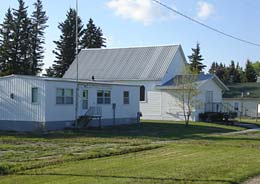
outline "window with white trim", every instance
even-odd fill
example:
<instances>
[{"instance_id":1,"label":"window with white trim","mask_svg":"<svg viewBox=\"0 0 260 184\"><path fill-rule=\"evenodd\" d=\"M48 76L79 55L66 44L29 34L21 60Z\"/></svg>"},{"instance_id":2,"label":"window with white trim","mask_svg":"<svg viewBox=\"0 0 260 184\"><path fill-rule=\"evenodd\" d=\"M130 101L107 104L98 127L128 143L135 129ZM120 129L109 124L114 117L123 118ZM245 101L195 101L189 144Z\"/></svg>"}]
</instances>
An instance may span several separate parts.
<instances>
[{"instance_id":1,"label":"window with white trim","mask_svg":"<svg viewBox=\"0 0 260 184\"><path fill-rule=\"evenodd\" d=\"M129 104L129 91L124 91L123 94L123 104Z\"/></svg>"},{"instance_id":2,"label":"window with white trim","mask_svg":"<svg viewBox=\"0 0 260 184\"><path fill-rule=\"evenodd\" d=\"M73 104L73 89L67 89L61 88L57 88L56 91L56 104Z\"/></svg>"},{"instance_id":3,"label":"window with white trim","mask_svg":"<svg viewBox=\"0 0 260 184\"><path fill-rule=\"evenodd\" d=\"M145 101L145 86L141 85L143 86L140 86L140 101Z\"/></svg>"},{"instance_id":4,"label":"window with white trim","mask_svg":"<svg viewBox=\"0 0 260 184\"><path fill-rule=\"evenodd\" d=\"M111 92L108 90L98 90L97 93L97 104L111 104Z\"/></svg>"},{"instance_id":5,"label":"window with white trim","mask_svg":"<svg viewBox=\"0 0 260 184\"><path fill-rule=\"evenodd\" d=\"M39 99L38 94L38 88L37 87L33 87L31 93L32 94L31 99L32 103L37 103L39 102L38 99L39 101L38 97Z\"/></svg>"},{"instance_id":6,"label":"window with white trim","mask_svg":"<svg viewBox=\"0 0 260 184\"><path fill-rule=\"evenodd\" d=\"M206 103L212 103L213 101L213 91L206 91Z\"/></svg>"},{"instance_id":7,"label":"window with white trim","mask_svg":"<svg viewBox=\"0 0 260 184\"><path fill-rule=\"evenodd\" d=\"M83 90L82 95L82 109L88 109L88 90Z\"/></svg>"}]
</instances>

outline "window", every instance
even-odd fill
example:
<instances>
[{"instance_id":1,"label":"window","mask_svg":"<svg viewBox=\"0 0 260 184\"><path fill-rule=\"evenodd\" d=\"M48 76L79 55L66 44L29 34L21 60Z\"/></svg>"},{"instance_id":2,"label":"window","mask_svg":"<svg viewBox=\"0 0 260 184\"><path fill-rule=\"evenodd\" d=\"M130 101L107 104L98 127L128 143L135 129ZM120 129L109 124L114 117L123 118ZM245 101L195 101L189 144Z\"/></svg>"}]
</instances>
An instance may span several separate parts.
<instances>
[{"instance_id":1,"label":"window","mask_svg":"<svg viewBox=\"0 0 260 184\"><path fill-rule=\"evenodd\" d=\"M206 103L212 103L213 101L213 91L206 91Z\"/></svg>"},{"instance_id":2,"label":"window","mask_svg":"<svg viewBox=\"0 0 260 184\"><path fill-rule=\"evenodd\" d=\"M82 97L82 109L88 109L88 90L83 90Z\"/></svg>"},{"instance_id":3,"label":"window","mask_svg":"<svg viewBox=\"0 0 260 184\"><path fill-rule=\"evenodd\" d=\"M38 103L38 88L37 87L33 87L32 90L32 94L31 99L32 103Z\"/></svg>"},{"instance_id":4,"label":"window","mask_svg":"<svg viewBox=\"0 0 260 184\"><path fill-rule=\"evenodd\" d=\"M236 102L234 104L234 110L237 111L239 110L239 104L240 103Z\"/></svg>"},{"instance_id":5,"label":"window","mask_svg":"<svg viewBox=\"0 0 260 184\"><path fill-rule=\"evenodd\" d=\"M123 103L125 104L129 104L129 91L124 91L123 94Z\"/></svg>"},{"instance_id":6,"label":"window","mask_svg":"<svg viewBox=\"0 0 260 184\"><path fill-rule=\"evenodd\" d=\"M60 88L56 89L56 104L73 104L73 89L67 89Z\"/></svg>"},{"instance_id":7,"label":"window","mask_svg":"<svg viewBox=\"0 0 260 184\"><path fill-rule=\"evenodd\" d=\"M142 85L140 88L140 101L145 101L145 86Z\"/></svg>"},{"instance_id":8,"label":"window","mask_svg":"<svg viewBox=\"0 0 260 184\"><path fill-rule=\"evenodd\" d=\"M98 90L97 93L97 104L110 104L111 102L111 93L110 91L102 90Z\"/></svg>"}]
</instances>

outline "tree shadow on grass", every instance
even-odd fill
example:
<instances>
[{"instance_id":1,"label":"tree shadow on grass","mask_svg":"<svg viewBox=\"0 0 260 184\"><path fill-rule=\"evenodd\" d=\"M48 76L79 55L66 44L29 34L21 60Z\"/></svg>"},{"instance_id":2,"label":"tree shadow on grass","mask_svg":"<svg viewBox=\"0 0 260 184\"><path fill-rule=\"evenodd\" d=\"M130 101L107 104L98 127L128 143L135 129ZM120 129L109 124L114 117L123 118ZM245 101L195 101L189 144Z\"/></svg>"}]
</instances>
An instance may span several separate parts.
<instances>
[{"instance_id":1,"label":"tree shadow on grass","mask_svg":"<svg viewBox=\"0 0 260 184\"><path fill-rule=\"evenodd\" d=\"M177 140L180 139L208 139L200 135L206 135L214 133L224 133L232 131L232 129L222 127L215 127L210 124L206 125L199 124L194 123L188 126L181 122L166 122L145 122L140 124L124 125L111 127L107 127L100 129L73 130L55 131L51 131L46 134L34 132L8 132L4 131L0 132L0 136L13 136L17 138L34 138L55 139L78 138L132 138L157 139ZM242 138L248 140L252 140L252 138ZM221 139L232 139L230 138L225 138L225 137ZM259 140L258 138L254 140Z\"/></svg>"},{"instance_id":2,"label":"tree shadow on grass","mask_svg":"<svg viewBox=\"0 0 260 184\"><path fill-rule=\"evenodd\" d=\"M179 182L183 183L184 182L205 183L214 182L234 184L238 184L238 183L231 180L217 179L204 179L182 178L178 178L168 177L166 178L162 177L158 177L140 176L128 176L110 175L103 175L95 174L97 175L89 174L77 174L51 173L40 173L34 174L20 173L15 175L36 176L56 176L75 177L85 177L100 178L104 178L123 179L129 179L141 181L146 181L144 180L151 181L149 180L155 181L159 183L164 182L174 182L174 183Z\"/></svg>"}]
</instances>

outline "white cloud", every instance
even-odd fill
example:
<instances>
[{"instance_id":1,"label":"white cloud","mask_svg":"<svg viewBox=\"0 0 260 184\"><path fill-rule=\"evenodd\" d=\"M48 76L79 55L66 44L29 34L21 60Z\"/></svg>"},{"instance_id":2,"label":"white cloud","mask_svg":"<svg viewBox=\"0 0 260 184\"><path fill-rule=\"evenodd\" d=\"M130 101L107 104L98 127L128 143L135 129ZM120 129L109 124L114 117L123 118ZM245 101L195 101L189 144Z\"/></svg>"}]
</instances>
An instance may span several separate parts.
<instances>
[{"instance_id":1,"label":"white cloud","mask_svg":"<svg viewBox=\"0 0 260 184\"><path fill-rule=\"evenodd\" d=\"M197 3L198 9L197 16L202 19L206 19L210 17L211 15L215 13L215 9L213 5L204 1L200 1Z\"/></svg>"},{"instance_id":2,"label":"white cloud","mask_svg":"<svg viewBox=\"0 0 260 184\"><path fill-rule=\"evenodd\" d=\"M109 2L105 5L109 8L115 10L116 15L120 16L125 19L130 19L144 23L146 25L151 23L156 20L163 20L168 19L173 17L172 13L164 9L163 9L157 5L151 0L109 0Z\"/></svg>"}]
</instances>

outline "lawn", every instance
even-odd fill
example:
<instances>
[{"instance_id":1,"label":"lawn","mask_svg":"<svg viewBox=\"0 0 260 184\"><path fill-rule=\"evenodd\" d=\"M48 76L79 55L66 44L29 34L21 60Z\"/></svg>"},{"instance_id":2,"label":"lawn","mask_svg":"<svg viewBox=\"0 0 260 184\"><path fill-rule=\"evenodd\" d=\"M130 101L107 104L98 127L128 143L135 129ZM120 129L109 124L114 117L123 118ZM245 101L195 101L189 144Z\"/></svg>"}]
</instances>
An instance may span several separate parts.
<instances>
[{"instance_id":1,"label":"lawn","mask_svg":"<svg viewBox=\"0 0 260 184\"><path fill-rule=\"evenodd\" d=\"M192 123L190 127L185 127L184 123L168 122L144 122L141 126L133 125L114 128L107 128L100 130L90 130L78 132L67 131L53 132L45 135L24 133L1 132L0 141L0 161L3 170L5 163L10 174L0 177L0 183L119 183L189 183L193 184L208 183L212 183L216 184L221 183L234 184L244 180L249 177L260 174L260 133L254 132L243 134L222 134L226 132L241 130L243 129L237 127L208 123Z\"/></svg>"},{"instance_id":2,"label":"lawn","mask_svg":"<svg viewBox=\"0 0 260 184\"><path fill-rule=\"evenodd\" d=\"M256 119L248 118L241 118L241 121L240 118L235 119L239 122L244 123L254 124L260 127L260 118L257 119L257 122Z\"/></svg>"}]
</instances>

